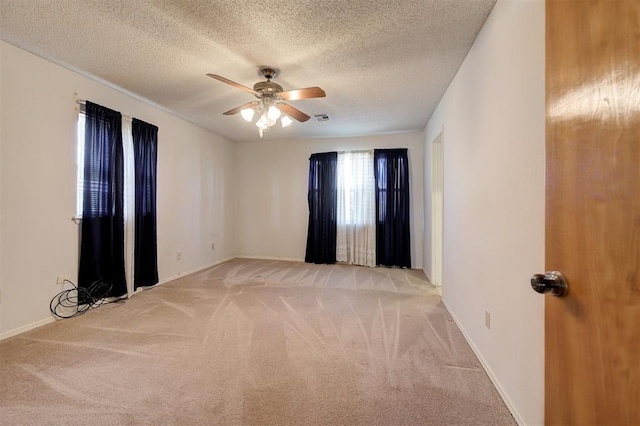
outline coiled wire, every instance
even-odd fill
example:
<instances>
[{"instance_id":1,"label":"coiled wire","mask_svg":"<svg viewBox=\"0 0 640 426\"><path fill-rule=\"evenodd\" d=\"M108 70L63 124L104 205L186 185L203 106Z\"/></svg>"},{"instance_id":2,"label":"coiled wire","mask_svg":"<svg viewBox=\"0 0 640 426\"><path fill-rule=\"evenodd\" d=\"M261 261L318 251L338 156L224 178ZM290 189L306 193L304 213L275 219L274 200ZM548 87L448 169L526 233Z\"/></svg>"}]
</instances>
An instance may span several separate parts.
<instances>
[{"instance_id":1,"label":"coiled wire","mask_svg":"<svg viewBox=\"0 0 640 426\"><path fill-rule=\"evenodd\" d=\"M96 281L86 288L80 288L69 280L63 280L67 283L71 284L72 288L62 291L52 298L50 305L50 310L53 315L61 319L65 319L75 317L83 314L89 310L104 304L118 302L122 300L107 301L106 299L113 286L112 284L100 281Z\"/></svg>"}]
</instances>

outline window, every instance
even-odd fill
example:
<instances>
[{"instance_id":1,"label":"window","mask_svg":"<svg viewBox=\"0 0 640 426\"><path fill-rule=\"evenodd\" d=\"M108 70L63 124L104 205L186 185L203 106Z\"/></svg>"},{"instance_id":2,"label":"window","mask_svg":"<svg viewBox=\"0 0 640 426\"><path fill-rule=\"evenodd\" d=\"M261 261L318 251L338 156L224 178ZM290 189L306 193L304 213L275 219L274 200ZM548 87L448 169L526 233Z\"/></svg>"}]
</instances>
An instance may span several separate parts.
<instances>
[{"instance_id":1,"label":"window","mask_svg":"<svg viewBox=\"0 0 640 426\"><path fill-rule=\"evenodd\" d=\"M373 151L338 153L337 178L337 261L368 266L375 266L375 182L373 164Z\"/></svg>"},{"instance_id":2,"label":"window","mask_svg":"<svg viewBox=\"0 0 640 426\"><path fill-rule=\"evenodd\" d=\"M373 151L347 152L338 154L337 178L338 198L338 225L371 225L375 223L375 213L374 192L375 182L373 164Z\"/></svg>"}]
</instances>

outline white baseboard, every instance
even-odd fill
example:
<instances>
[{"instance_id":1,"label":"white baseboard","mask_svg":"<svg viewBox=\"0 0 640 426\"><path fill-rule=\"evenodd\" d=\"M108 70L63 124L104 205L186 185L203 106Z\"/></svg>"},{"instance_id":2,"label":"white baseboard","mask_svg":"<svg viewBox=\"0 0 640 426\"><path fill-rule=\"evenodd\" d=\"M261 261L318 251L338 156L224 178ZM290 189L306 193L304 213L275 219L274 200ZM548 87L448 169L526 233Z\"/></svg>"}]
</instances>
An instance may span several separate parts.
<instances>
[{"instance_id":1,"label":"white baseboard","mask_svg":"<svg viewBox=\"0 0 640 426\"><path fill-rule=\"evenodd\" d=\"M285 257L264 256L244 255L238 255L233 258L240 259L247 259L264 260L281 261L285 261L300 262L305 263L305 258ZM417 266L408 269L415 270L422 270L421 266ZM335 265L349 265L346 263L336 262ZM388 267L378 265L373 268L386 268ZM439 290L441 295L441 287L436 286ZM356 266L367 267L362 265L352 265ZM323 265L322 263L318 265Z\"/></svg>"},{"instance_id":2,"label":"white baseboard","mask_svg":"<svg viewBox=\"0 0 640 426\"><path fill-rule=\"evenodd\" d=\"M226 262L230 260L239 257L237 256L232 256L220 260L216 260L215 262L197 267L186 271L181 272L165 278L159 281L157 285L162 285L170 282L176 279L181 278L185 276L193 274L203 270L220 264Z\"/></svg>"},{"instance_id":3,"label":"white baseboard","mask_svg":"<svg viewBox=\"0 0 640 426\"><path fill-rule=\"evenodd\" d=\"M479 360L484 369L511 413L519 426L526 426L526 424L515 407L511 402L507 394L486 360L471 339L458 319L455 315L450 307L444 299L442 299L443 304L462 333L465 339Z\"/></svg>"},{"instance_id":4,"label":"white baseboard","mask_svg":"<svg viewBox=\"0 0 640 426\"><path fill-rule=\"evenodd\" d=\"M235 258L246 259L267 260L274 260L287 261L304 262L304 258L281 257L265 256L242 255L241 255L237 255L239 256L235 256Z\"/></svg>"},{"instance_id":5,"label":"white baseboard","mask_svg":"<svg viewBox=\"0 0 640 426\"><path fill-rule=\"evenodd\" d=\"M0 341L17 335L31 330L53 322L56 320L52 317L50 317L19 327L15 329L0 333Z\"/></svg>"}]
</instances>

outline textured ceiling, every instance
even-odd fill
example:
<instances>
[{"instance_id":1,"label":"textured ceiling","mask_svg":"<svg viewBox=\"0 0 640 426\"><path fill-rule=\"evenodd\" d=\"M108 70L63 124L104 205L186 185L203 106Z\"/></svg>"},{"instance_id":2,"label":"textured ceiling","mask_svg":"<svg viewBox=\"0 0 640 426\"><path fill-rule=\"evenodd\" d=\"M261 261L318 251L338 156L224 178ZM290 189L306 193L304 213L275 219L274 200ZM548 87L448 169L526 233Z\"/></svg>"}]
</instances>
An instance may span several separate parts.
<instances>
[{"instance_id":1,"label":"textured ceiling","mask_svg":"<svg viewBox=\"0 0 640 426\"><path fill-rule=\"evenodd\" d=\"M327 92L326 98L291 101L292 105L310 115L327 114L332 118L327 122L297 122L285 129L274 127L267 132L265 139L367 135L422 130L474 41L496 0L274 0L262 2L239 0L198 1L126 0L0 0L0 39L88 75L98 77L149 100L180 117L235 141L258 140L258 129L238 116L223 116L222 112L253 100L251 95L207 77L206 73L218 74L249 87L264 78L258 73L261 66L272 66L280 72L274 81L288 90L318 85Z\"/></svg>"}]
</instances>

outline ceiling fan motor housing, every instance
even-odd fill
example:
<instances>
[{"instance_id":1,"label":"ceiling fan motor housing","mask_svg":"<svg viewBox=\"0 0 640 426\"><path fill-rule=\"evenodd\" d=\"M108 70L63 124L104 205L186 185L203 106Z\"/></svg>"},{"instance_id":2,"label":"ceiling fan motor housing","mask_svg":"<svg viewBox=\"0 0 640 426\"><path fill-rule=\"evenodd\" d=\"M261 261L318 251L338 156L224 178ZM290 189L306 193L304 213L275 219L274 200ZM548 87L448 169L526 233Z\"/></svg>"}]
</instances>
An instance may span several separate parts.
<instances>
[{"instance_id":1,"label":"ceiling fan motor housing","mask_svg":"<svg viewBox=\"0 0 640 426\"><path fill-rule=\"evenodd\" d=\"M264 82L259 82L255 84L253 88L258 94L263 94L257 97L267 96L272 97L279 93L283 91L283 87L278 84L274 83L270 81Z\"/></svg>"}]
</instances>

